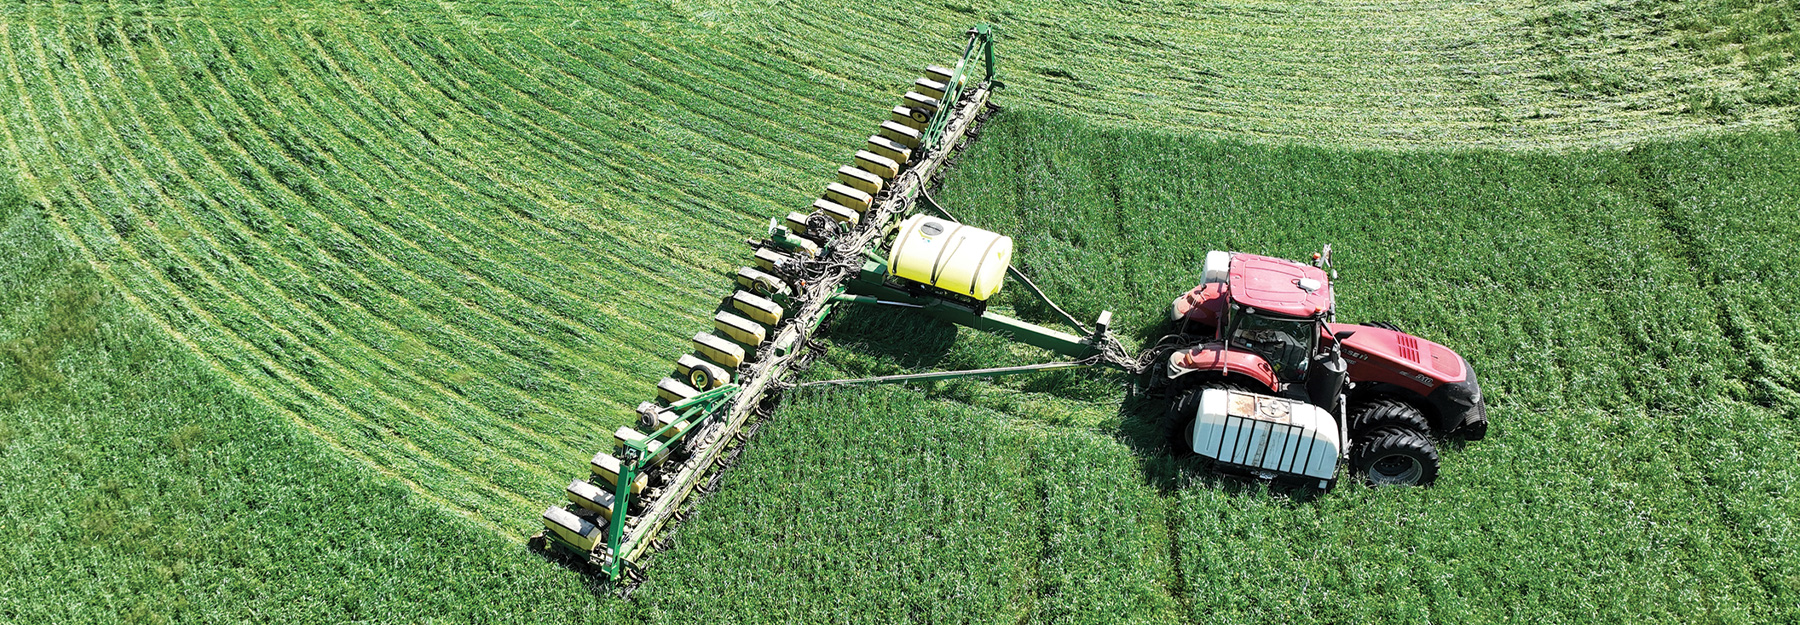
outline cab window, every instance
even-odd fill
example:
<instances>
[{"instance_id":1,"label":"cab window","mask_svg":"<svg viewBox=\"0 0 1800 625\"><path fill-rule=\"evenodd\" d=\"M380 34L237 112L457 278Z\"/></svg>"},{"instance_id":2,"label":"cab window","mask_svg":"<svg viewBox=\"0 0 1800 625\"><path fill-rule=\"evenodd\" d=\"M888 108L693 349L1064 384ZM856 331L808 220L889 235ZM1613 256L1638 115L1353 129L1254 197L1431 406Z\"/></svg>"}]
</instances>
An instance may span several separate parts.
<instances>
[{"instance_id":1,"label":"cab window","mask_svg":"<svg viewBox=\"0 0 1800 625\"><path fill-rule=\"evenodd\" d=\"M1241 314L1231 338L1232 345L1260 354L1267 360L1278 376L1291 379L1303 376L1316 336L1316 331L1312 322L1305 320L1290 320L1271 318L1253 314Z\"/></svg>"}]
</instances>

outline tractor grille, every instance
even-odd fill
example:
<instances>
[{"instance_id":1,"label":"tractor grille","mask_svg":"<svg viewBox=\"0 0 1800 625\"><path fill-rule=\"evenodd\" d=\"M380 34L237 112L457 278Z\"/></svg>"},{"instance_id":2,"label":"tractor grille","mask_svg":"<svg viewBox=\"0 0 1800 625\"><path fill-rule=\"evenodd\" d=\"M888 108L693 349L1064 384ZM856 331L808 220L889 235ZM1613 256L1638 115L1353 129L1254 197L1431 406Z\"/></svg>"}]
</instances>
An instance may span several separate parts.
<instances>
[{"instance_id":1,"label":"tractor grille","mask_svg":"<svg viewBox=\"0 0 1800 625\"><path fill-rule=\"evenodd\" d=\"M1402 334L1397 337L1398 346L1400 354L1403 358L1416 362L1421 362L1421 356L1418 348L1419 346L1417 338L1409 335Z\"/></svg>"}]
</instances>

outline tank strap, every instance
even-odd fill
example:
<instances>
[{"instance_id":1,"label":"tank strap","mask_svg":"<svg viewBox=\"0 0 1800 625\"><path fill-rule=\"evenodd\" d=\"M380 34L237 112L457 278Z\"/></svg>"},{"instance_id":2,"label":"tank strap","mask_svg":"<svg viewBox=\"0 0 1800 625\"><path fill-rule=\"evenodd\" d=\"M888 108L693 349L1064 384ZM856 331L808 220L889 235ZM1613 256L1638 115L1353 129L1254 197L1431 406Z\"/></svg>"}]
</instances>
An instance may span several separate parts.
<instances>
[{"instance_id":1,"label":"tank strap","mask_svg":"<svg viewBox=\"0 0 1800 625\"><path fill-rule=\"evenodd\" d=\"M944 261L946 253L954 252L949 239L953 238L966 225L958 223L954 228L945 233L946 240L944 245L940 247L939 253L935 259L929 277L929 281L932 286L936 286L940 275L944 266ZM957 239L955 247L959 249L962 239Z\"/></svg>"},{"instance_id":2,"label":"tank strap","mask_svg":"<svg viewBox=\"0 0 1800 625\"><path fill-rule=\"evenodd\" d=\"M1005 238L1000 236L994 236L980 258L981 262L985 262L988 258L987 254L992 252L994 246ZM971 278L968 290L972 295L975 291L981 273L971 270ZM976 268L979 268L979 263Z\"/></svg>"}]
</instances>

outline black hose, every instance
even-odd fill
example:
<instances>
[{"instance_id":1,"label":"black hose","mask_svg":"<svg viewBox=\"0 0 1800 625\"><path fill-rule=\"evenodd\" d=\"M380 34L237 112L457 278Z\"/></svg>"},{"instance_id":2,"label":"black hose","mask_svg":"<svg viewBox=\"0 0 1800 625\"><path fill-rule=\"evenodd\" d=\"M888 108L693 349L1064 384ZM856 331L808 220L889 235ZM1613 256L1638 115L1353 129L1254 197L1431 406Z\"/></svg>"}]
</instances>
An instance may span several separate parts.
<instances>
[{"instance_id":1,"label":"black hose","mask_svg":"<svg viewBox=\"0 0 1800 625\"><path fill-rule=\"evenodd\" d=\"M1055 303L1026 275L1014 265L1008 264L1008 272L1020 281L1041 301L1057 313L1066 324L1075 329L1083 335L1091 335L1092 331L1073 316ZM963 223L937 202L921 187L921 197L928 207L941 214L947 219L958 224Z\"/></svg>"}]
</instances>

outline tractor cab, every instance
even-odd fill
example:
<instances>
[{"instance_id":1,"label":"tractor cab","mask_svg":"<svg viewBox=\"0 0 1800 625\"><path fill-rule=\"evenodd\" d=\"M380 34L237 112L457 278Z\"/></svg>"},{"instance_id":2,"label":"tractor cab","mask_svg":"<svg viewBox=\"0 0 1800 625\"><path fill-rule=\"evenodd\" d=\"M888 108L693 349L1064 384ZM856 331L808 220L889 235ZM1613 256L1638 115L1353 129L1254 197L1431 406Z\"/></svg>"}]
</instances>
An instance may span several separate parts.
<instances>
[{"instance_id":1,"label":"tractor cab","mask_svg":"<svg viewBox=\"0 0 1800 625\"><path fill-rule=\"evenodd\" d=\"M1286 383L1302 381L1318 346L1321 327L1334 306L1327 274L1321 268L1265 256L1239 254L1230 260L1225 293L1229 299L1223 331L1217 336L1232 348L1247 350L1263 357L1279 381Z\"/></svg>"},{"instance_id":2,"label":"tractor cab","mask_svg":"<svg viewBox=\"0 0 1800 625\"><path fill-rule=\"evenodd\" d=\"M1330 321L1335 304L1327 272L1322 267L1259 255L1213 251L1206 255L1202 284L1174 301L1170 315L1186 333L1211 338L1198 348L1173 353L1170 363L1171 378L1197 371L1212 371L1222 377L1239 376L1273 392L1300 395L1316 360L1333 357L1335 342L1321 339L1329 337L1325 324Z\"/></svg>"},{"instance_id":3,"label":"tractor cab","mask_svg":"<svg viewBox=\"0 0 1800 625\"><path fill-rule=\"evenodd\" d=\"M1256 474L1314 479L1320 476L1280 464L1293 458L1277 455L1273 464L1262 453L1296 441L1333 447L1374 483L1426 484L1436 475L1437 457L1432 437L1459 436L1473 441L1486 434L1486 413L1472 367L1461 356L1437 343L1405 333L1390 323L1337 324L1331 280L1329 245L1310 264L1259 255L1215 251L1206 254L1202 283L1173 301L1171 311L1177 341L1169 347L1162 381L1175 397L1166 426L1173 448ZM1282 435L1243 451L1239 432L1265 432ZM1260 407L1280 406L1279 410L1236 415L1231 408L1251 399ZM1322 416L1309 420L1292 416L1315 411Z\"/></svg>"},{"instance_id":4,"label":"tractor cab","mask_svg":"<svg viewBox=\"0 0 1800 625\"><path fill-rule=\"evenodd\" d=\"M1286 382L1301 381L1314 350L1318 333L1315 320L1293 319L1273 316L1253 307L1233 305L1229 316L1228 329L1225 333L1231 348L1246 350L1262 357L1272 369L1277 379Z\"/></svg>"}]
</instances>

